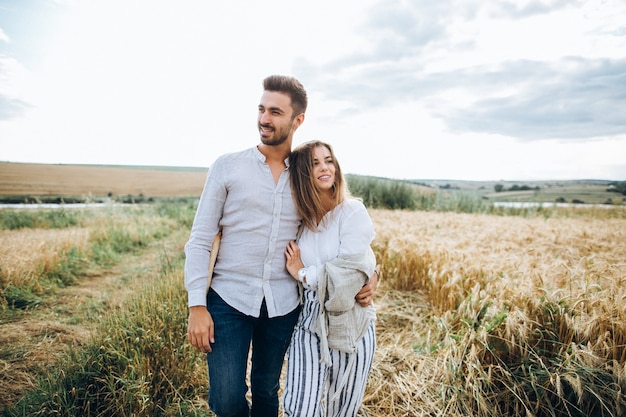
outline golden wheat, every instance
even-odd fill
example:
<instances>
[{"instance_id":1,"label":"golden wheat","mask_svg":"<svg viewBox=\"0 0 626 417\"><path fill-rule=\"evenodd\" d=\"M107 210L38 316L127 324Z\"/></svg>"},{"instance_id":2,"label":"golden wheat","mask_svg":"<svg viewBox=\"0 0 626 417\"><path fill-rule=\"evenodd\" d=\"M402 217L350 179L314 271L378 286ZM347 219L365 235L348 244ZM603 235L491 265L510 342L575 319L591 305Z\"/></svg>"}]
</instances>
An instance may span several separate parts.
<instances>
[{"instance_id":1,"label":"golden wheat","mask_svg":"<svg viewBox=\"0 0 626 417\"><path fill-rule=\"evenodd\" d=\"M621 386L625 385L626 335L626 291L622 284L626 275L626 225L625 219L576 217L542 218L503 217L472 214L370 210L377 232L374 246L383 274L378 300L378 349L364 406L369 416L397 415L408 416L435 415L439 416L548 415L552 412L575 412L582 404L598 400L592 396L596 391L609 396L615 391L614 403L604 403L605 409L619 414L625 407ZM527 372L524 361L538 366L521 380L519 372ZM605 370L604 374L593 379L599 369Z\"/></svg>"},{"instance_id":2,"label":"golden wheat","mask_svg":"<svg viewBox=\"0 0 626 417\"><path fill-rule=\"evenodd\" d=\"M371 417L396 416L588 415L585 405L602 403L604 415L626 415L626 327L626 291L623 284L626 274L626 219L614 218L571 217L530 218L450 213L370 210L377 232L373 246L383 274L376 300L378 314L377 329L378 345L361 412ZM114 223L134 236L157 219L145 213L141 216L116 219ZM90 228L90 240L106 232L95 225L110 220L110 214L101 213ZM191 385L205 386L204 363L199 363L200 371L192 377ZM60 240L58 230L50 233L56 241ZM23 247L37 248L25 241ZM139 304L150 305L151 299ZM118 229L108 227L107 233Z\"/></svg>"},{"instance_id":3,"label":"golden wheat","mask_svg":"<svg viewBox=\"0 0 626 417\"><path fill-rule=\"evenodd\" d=\"M82 251L87 245L90 232L88 228L71 228L67 229L38 229L0 230L0 285L4 288L9 285L20 287L26 286L39 287L38 278L41 274L53 269L67 251L74 247Z\"/></svg>"}]
</instances>

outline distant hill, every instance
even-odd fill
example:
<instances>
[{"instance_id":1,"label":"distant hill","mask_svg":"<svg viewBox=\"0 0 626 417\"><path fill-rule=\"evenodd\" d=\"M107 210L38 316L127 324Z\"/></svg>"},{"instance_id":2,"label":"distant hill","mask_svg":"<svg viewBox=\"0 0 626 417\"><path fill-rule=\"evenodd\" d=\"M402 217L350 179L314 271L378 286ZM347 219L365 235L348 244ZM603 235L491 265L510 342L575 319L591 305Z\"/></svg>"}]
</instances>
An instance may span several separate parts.
<instances>
[{"instance_id":1,"label":"distant hill","mask_svg":"<svg viewBox=\"0 0 626 417\"><path fill-rule=\"evenodd\" d=\"M20 163L0 162L0 201L23 201L25 197L50 198L55 197L79 199L134 196L153 197L198 197L202 191L208 168L198 167L137 166ZM414 185L417 193L437 191L451 193L458 192L471 193L492 201L509 201L566 202L605 203L610 200L615 201L623 201L624 195L610 191L612 182L607 180L510 181L473 181L433 179L396 180L376 177L357 176L365 178L377 178L384 181L397 181Z\"/></svg>"},{"instance_id":2,"label":"distant hill","mask_svg":"<svg viewBox=\"0 0 626 417\"><path fill-rule=\"evenodd\" d=\"M616 181L602 180L553 180L531 181L477 181L416 179L409 182L448 192L462 192L475 194L492 201L521 201L544 202L579 202L601 204L611 201L626 201L624 195L615 189Z\"/></svg>"}]
</instances>

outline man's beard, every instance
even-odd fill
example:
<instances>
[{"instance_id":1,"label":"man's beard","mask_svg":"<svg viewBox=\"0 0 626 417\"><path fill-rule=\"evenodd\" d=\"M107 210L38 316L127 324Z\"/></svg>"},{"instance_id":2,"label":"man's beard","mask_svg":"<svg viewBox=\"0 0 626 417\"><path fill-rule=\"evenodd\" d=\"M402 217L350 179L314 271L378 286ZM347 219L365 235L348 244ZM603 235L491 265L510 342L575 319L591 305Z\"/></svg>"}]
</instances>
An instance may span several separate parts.
<instances>
[{"instance_id":1,"label":"man's beard","mask_svg":"<svg viewBox=\"0 0 626 417\"><path fill-rule=\"evenodd\" d=\"M277 129L279 130L274 129L273 134L269 137L261 135L261 142L266 145L271 146L278 146L284 143L289 137L291 133L291 128L287 129Z\"/></svg>"}]
</instances>

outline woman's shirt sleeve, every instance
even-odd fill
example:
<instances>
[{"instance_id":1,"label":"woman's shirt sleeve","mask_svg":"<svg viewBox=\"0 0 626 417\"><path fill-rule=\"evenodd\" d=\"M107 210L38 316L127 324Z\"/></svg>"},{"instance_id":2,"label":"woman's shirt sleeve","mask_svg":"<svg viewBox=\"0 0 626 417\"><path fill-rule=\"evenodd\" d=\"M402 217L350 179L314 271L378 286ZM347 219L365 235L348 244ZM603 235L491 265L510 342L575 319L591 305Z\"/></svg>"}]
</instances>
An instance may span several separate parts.
<instances>
[{"instance_id":1,"label":"woman's shirt sleeve","mask_svg":"<svg viewBox=\"0 0 626 417\"><path fill-rule=\"evenodd\" d=\"M339 255L354 254L362 253L371 248L371 243L375 237L375 233L373 223L366 208L362 202L358 200L350 200L348 205L345 210L341 219L340 228L340 238Z\"/></svg>"},{"instance_id":2,"label":"woman's shirt sleeve","mask_svg":"<svg viewBox=\"0 0 626 417\"><path fill-rule=\"evenodd\" d=\"M339 222L339 247L337 256L362 253L366 251L371 251L371 243L375 237L375 233L373 223L365 206L360 200L353 199L345 202L340 215L332 220ZM317 288L318 276L321 270L320 265L313 264L306 267L306 285L313 288Z\"/></svg>"}]
</instances>

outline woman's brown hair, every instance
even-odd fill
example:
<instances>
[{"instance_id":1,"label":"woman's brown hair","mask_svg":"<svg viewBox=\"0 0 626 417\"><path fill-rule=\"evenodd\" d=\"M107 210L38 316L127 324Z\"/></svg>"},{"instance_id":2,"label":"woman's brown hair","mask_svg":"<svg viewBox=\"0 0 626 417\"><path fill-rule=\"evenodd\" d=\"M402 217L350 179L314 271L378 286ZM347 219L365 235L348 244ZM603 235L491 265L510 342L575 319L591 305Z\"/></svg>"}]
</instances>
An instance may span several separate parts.
<instances>
[{"instance_id":1,"label":"woman's brown hair","mask_svg":"<svg viewBox=\"0 0 626 417\"><path fill-rule=\"evenodd\" d=\"M335 181L332 188L332 196L333 208L342 203L349 195L347 184L344 177L331 145L321 141L313 140L302 144L296 147L291 153L289 159L289 167L292 192L297 211L302 218L303 224L308 228L312 230L317 230L317 219L322 217L327 213L328 209L323 203L319 189L316 187L313 175L314 158L313 151L318 147L326 147L330 152L335 168Z\"/></svg>"}]
</instances>

